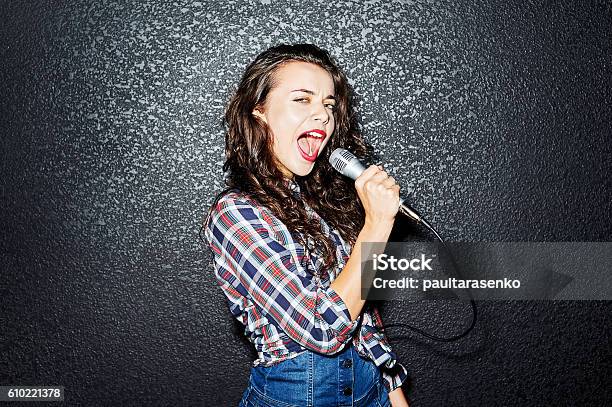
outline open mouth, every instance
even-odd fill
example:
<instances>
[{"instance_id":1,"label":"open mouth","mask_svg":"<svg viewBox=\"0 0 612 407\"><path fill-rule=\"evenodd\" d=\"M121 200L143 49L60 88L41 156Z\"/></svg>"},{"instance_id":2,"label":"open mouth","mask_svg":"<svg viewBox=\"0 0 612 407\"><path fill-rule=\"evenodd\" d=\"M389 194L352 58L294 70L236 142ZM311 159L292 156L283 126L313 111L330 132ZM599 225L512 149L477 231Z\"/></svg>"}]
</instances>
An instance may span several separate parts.
<instances>
[{"instance_id":1,"label":"open mouth","mask_svg":"<svg viewBox=\"0 0 612 407\"><path fill-rule=\"evenodd\" d=\"M309 131L304 133L299 136L297 142L298 148L303 158L308 161L315 161L318 155L320 147L323 142L325 138L324 134L319 133L319 131Z\"/></svg>"}]
</instances>

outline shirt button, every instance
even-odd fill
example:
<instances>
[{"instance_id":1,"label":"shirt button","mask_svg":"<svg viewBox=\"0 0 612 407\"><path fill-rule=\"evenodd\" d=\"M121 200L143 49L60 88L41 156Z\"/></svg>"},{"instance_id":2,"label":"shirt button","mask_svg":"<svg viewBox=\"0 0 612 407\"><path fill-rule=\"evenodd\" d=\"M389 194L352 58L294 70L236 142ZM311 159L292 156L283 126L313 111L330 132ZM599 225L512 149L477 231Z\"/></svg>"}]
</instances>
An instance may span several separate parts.
<instances>
[{"instance_id":1,"label":"shirt button","mask_svg":"<svg viewBox=\"0 0 612 407\"><path fill-rule=\"evenodd\" d=\"M352 367L352 361L351 359L347 359L343 361L342 365L344 368L348 368Z\"/></svg>"},{"instance_id":2,"label":"shirt button","mask_svg":"<svg viewBox=\"0 0 612 407\"><path fill-rule=\"evenodd\" d=\"M346 387L345 389L344 387L343 394L346 396L350 396L352 393L352 388L348 387Z\"/></svg>"}]
</instances>

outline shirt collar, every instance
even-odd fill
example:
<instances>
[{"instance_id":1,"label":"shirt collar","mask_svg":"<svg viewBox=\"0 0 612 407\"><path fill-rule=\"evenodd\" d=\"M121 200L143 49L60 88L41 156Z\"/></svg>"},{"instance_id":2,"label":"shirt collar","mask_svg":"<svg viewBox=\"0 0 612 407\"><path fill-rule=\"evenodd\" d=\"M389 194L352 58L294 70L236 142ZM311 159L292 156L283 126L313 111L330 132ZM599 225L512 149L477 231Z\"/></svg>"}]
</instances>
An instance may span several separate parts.
<instances>
[{"instance_id":1,"label":"shirt collar","mask_svg":"<svg viewBox=\"0 0 612 407\"><path fill-rule=\"evenodd\" d=\"M285 184L294 195L299 196L300 196L301 192L300 188L298 184L295 180L291 179L286 179Z\"/></svg>"}]
</instances>

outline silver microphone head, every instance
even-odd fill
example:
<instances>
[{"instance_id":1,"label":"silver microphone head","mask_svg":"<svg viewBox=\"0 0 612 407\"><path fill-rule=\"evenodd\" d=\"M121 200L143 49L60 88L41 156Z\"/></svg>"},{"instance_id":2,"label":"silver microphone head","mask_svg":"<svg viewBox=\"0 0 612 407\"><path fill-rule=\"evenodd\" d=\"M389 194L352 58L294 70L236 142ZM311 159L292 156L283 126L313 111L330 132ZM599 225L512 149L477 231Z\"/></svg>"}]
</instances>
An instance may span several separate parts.
<instances>
[{"instance_id":1,"label":"silver microphone head","mask_svg":"<svg viewBox=\"0 0 612 407\"><path fill-rule=\"evenodd\" d=\"M336 148L330 155L329 161L333 168L342 174L354 180L362 173L365 169L364 165L352 153L345 149L341 148Z\"/></svg>"}]
</instances>

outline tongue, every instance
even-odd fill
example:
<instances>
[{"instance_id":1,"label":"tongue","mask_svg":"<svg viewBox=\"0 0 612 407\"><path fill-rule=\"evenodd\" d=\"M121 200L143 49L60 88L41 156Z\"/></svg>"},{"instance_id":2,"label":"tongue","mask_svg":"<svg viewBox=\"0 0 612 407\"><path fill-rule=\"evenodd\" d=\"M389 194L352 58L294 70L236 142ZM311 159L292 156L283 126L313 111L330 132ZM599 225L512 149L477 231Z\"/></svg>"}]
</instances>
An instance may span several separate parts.
<instances>
[{"instance_id":1,"label":"tongue","mask_svg":"<svg viewBox=\"0 0 612 407\"><path fill-rule=\"evenodd\" d=\"M298 138L298 143L304 152L305 152L309 155L312 156L314 152L316 149L320 144L319 140L313 137L310 137L306 136L299 139Z\"/></svg>"}]
</instances>

